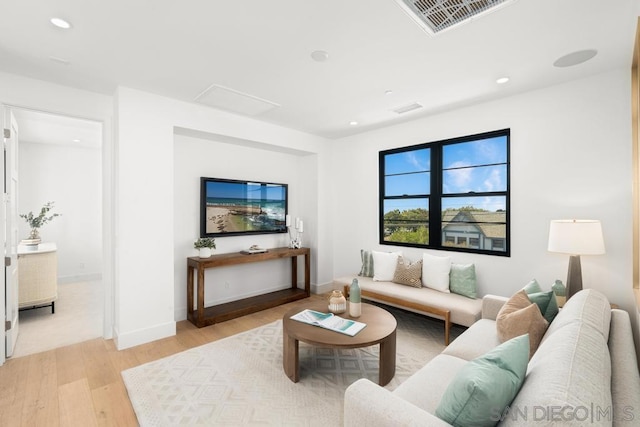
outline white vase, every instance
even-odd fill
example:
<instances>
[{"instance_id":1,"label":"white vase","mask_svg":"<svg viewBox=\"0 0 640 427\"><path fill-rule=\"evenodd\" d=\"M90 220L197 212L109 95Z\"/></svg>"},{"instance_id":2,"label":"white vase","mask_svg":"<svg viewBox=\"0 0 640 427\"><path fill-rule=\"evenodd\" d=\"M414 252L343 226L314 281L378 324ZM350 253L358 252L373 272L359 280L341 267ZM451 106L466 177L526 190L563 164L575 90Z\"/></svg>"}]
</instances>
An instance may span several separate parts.
<instances>
[{"instance_id":1,"label":"white vase","mask_svg":"<svg viewBox=\"0 0 640 427\"><path fill-rule=\"evenodd\" d=\"M209 258L212 254L212 249L207 247L202 247L204 248L199 248L199 257L202 258Z\"/></svg>"}]
</instances>

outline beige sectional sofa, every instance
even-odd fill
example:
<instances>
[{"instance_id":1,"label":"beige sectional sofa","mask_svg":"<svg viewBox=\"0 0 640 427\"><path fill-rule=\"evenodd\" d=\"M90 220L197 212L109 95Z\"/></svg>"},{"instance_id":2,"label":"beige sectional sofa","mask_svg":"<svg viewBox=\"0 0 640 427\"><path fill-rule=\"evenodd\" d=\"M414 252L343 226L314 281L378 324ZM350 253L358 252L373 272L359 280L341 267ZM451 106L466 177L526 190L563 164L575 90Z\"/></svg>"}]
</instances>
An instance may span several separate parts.
<instances>
[{"instance_id":1,"label":"beige sectional sofa","mask_svg":"<svg viewBox=\"0 0 640 427\"><path fill-rule=\"evenodd\" d=\"M628 312L610 308L610 303L604 295L594 290L583 290L572 297L549 326L537 350L529 361L524 382L512 403L504 410L496 408L494 421L500 426L553 425L618 425L631 426L640 425L640 379L632 332ZM450 425L435 416L436 410L445 391L460 369L471 360L484 354L500 344L497 336L495 319L506 298L488 295L483 298L482 319L475 323L442 352L392 392L381 387L366 379L357 380L345 392L344 426L443 426Z\"/></svg>"},{"instance_id":2,"label":"beige sectional sofa","mask_svg":"<svg viewBox=\"0 0 640 427\"><path fill-rule=\"evenodd\" d=\"M362 291L363 298L393 306L433 317L439 318L445 321L445 344L449 344L449 336L450 324L453 323L464 326L471 326L481 318L482 300L469 298L453 293L442 292L426 287L419 288L403 285L388 281L374 281L371 277L355 276L346 276L334 280L334 288L340 289L344 288L346 294L348 294L348 287L354 278L357 278Z\"/></svg>"}]
</instances>

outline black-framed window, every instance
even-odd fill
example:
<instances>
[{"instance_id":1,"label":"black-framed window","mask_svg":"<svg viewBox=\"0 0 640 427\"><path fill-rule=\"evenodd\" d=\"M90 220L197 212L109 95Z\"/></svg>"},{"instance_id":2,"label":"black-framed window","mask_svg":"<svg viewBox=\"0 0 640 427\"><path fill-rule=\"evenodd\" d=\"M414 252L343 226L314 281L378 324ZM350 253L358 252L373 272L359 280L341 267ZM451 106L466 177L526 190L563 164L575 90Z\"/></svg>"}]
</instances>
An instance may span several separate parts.
<instances>
[{"instance_id":1,"label":"black-framed window","mask_svg":"<svg viewBox=\"0 0 640 427\"><path fill-rule=\"evenodd\" d=\"M509 184L510 166L509 157L510 129L496 131L382 151L379 154L379 181L380 197L379 232L381 244L462 251L506 256L510 256Z\"/></svg>"}]
</instances>

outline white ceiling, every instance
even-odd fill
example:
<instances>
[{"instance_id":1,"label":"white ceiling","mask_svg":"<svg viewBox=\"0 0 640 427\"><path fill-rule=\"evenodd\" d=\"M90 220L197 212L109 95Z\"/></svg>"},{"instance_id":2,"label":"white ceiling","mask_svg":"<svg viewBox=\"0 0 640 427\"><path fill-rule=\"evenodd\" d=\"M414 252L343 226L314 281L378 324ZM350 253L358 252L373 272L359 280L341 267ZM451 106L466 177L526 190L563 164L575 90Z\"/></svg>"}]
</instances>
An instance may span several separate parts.
<instances>
[{"instance_id":1,"label":"white ceiling","mask_svg":"<svg viewBox=\"0 0 640 427\"><path fill-rule=\"evenodd\" d=\"M98 122L19 108L13 108L13 113L19 126L19 139L22 143L27 142L33 143L48 144L87 148L100 148L102 144L102 124Z\"/></svg>"},{"instance_id":2,"label":"white ceiling","mask_svg":"<svg viewBox=\"0 0 640 427\"><path fill-rule=\"evenodd\" d=\"M262 108L252 108L251 117L330 138L340 137L477 102L502 97L630 65L639 0L517 0L510 5L464 25L435 36L428 35L392 0L225 0L114 0L104 1L0 0L0 70L110 95L121 85L191 102L213 85L218 89L206 95L215 98L216 92L226 95L213 103L221 108L242 108L243 104L265 101ZM562 55L585 49L596 49L599 53L590 61L570 68L556 68L551 64ZM55 16L71 21L72 29L66 31L50 25L49 19ZM416 102L423 108L400 116L391 110ZM315 50L325 50L330 56L325 62L315 62L310 55ZM509 75L510 83L497 85L496 78ZM252 96L234 98L238 92Z\"/></svg>"}]
</instances>

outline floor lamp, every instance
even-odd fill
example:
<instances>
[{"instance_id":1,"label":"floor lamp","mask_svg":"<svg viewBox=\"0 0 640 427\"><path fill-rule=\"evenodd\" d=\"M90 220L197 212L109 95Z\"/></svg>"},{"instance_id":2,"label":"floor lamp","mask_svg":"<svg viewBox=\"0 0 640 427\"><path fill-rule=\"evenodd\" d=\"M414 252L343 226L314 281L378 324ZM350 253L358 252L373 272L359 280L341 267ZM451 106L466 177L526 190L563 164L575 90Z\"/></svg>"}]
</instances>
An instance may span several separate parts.
<instances>
[{"instance_id":1,"label":"floor lamp","mask_svg":"<svg viewBox=\"0 0 640 427\"><path fill-rule=\"evenodd\" d=\"M552 220L550 224L548 247L548 251L560 253L570 254L569 265L566 286L566 300L582 289L582 277L581 270L580 255L596 255L605 253L605 248L600 220Z\"/></svg>"}]
</instances>

